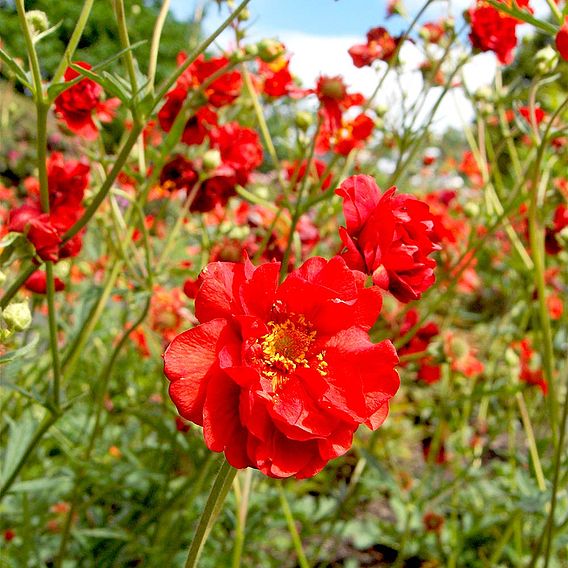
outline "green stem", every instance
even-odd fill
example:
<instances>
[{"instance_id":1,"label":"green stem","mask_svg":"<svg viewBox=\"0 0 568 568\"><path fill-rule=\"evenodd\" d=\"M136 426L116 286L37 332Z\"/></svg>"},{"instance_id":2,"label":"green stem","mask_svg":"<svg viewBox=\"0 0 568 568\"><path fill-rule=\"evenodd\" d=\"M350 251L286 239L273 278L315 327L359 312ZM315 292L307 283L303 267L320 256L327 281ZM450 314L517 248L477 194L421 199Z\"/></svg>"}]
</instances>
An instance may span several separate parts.
<instances>
[{"instance_id":1,"label":"green stem","mask_svg":"<svg viewBox=\"0 0 568 568\"><path fill-rule=\"evenodd\" d=\"M280 501L287 523L288 527L298 558L298 562L301 568L309 568L309 564L305 555L300 537L296 527L295 521L284 491L282 484L278 484Z\"/></svg>"},{"instance_id":2,"label":"green stem","mask_svg":"<svg viewBox=\"0 0 568 568\"><path fill-rule=\"evenodd\" d=\"M154 86L160 42L163 29L168 13L170 2L170 0L163 0L162 6L159 13L154 27L150 52L148 71L148 81L149 89L153 92Z\"/></svg>"},{"instance_id":3,"label":"green stem","mask_svg":"<svg viewBox=\"0 0 568 568\"><path fill-rule=\"evenodd\" d=\"M540 461L534 433L522 392L518 392L516 397L520 412L523 425L529 446L529 450L533 464L537 481L540 491L546 491L546 486L542 466Z\"/></svg>"},{"instance_id":4,"label":"green stem","mask_svg":"<svg viewBox=\"0 0 568 568\"><path fill-rule=\"evenodd\" d=\"M134 102L138 90L137 81L133 55L130 47L130 43L127 26L123 0L113 0L114 7L118 28L120 41L122 48L127 50L124 55L124 59L131 85L131 95ZM132 106L135 110L135 105Z\"/></svg>"},{"instance_id":5,"label":"green stem","mask_svg":"<svg viewBox=\"0 0 568 568\"><path fill-rule=\"evenodd\" d=\"M242 493L239 500L237 510L237 523L233 552L232 563L232 568L238 568L240 567L245 538L245 531L250 493L252 481L252 469L248 468L244 474L245 479L244 480ZM238 476L235 481L238 482Z\"/></svg>"},{"instance_id":6,"label":"green stem","mask_svg":"<svg viewBox=\"0 0 568 568\"><path fill-rule=\"evenodd\" d=\"M210 492L209 496L199 522L193 539L188 552L188 556L185 564L185 568L191 568L196 567L204 545L210 531L230 489L237 470L224 460L219 470Z\"/></svg>"},{"instance_id":7,"label":"green stem","mask_svg":"<svg viewBox=\"0 0 568 568\"><path fill-rule=\"evenodd\" d=\"M52 358L53 376L53 385L52 396L54 408L58 410L60 402L60 391L62 374L59 356L59 348L57 344L57 319L54 300L55 292L55 288L52 262L46 262L47 290L48 316L50 336L50 346Z\"/></svg>"},{"instance_id":8,"label":"green stem","mask_svg":"<svg viewBox=\"0 0 568 568\"><path fill-rule=\"evenodd\" d=\"M565 441L568 418L568 383L566 389L559 441L556 450L554 468L554 475L549 513L547 523L545 530L547 534L547 543L546 547L544 568L548 568L552 550L552 543L554 538L555 526L554 518L557 500L557 496L559 487L562 454L565 449Z\"/></svg>"},{"instance_id":9,"label":"green stem","mask_svg":"<svg viewBox=\"0 0 568 568\"><path fill-rule=\"evenodd\" d=\"M51 84L55 84L59 82L71 60L82 35L95 0L85 0L84 4L71 37L68 43L62 58L52 78Z\"/></svg>"}]
</instances>

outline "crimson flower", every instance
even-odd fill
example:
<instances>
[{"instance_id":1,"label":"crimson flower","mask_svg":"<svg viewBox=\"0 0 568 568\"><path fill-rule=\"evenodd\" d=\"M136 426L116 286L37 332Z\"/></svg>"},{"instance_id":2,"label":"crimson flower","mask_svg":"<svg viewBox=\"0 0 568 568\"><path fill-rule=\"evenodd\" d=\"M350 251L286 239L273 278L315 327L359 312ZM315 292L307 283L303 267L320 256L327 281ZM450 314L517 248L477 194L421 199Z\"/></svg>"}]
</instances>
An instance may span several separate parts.
<instances>
[{"instance_id":1,"label":"crimson flower","mask_svg":"<svg viewBox=\"0 0 568 568\"><path fill-rule=\"evenodd\" d=\"M363 423L372 429L378 428L387 416L389 399L398 391L399 379L394 367L398 361L395 349L388 340L373 345L367 332L375 322L381 307L381 295L375 287L363 288L363 274L351 271L339 256L329 260L314 256L290 274L282 284L278 285L279 263L272 262L255 267L247 259L244 263L210 262L201 275L201 286L195 301L195 314L201 324L176 336L164 354L165 373L170 381L169 393L181 416L203 427L205 442L212 451L224 452L230 464L238 468L253 467L272 477L311 477L320 471L328 461L345 453L350 448L355 430Z\"/></svg>"},{"instance_id":2,"label":"crimson flower","mask_svg":"<svg viewBox=\"0 0 568 568\"><path fill-rule=\"evenodd\" d=\"M377 27L370 29L367 33L367 44L358 44L351 47L348 52L352 59L354 65L359 68L366 66L370 66L375 60L380 60L388 62L394 55L401 38L393 38L390 34L384 27Z\"/></svg>"},{"instance_id":3,"label":"crimson flower","mask_svg":"<svg viewBox=\"0 0 568 568\"><path fill-rule=\"evenodd\" d=\"M120 102L116 97L105 101L100 101L103 91L102 87L90 79L84 78L61 93L55 100L55 111L65 122L70 131L88 140L95 140L98 135L98 129L93 119L94 113L101 122L110 122ZM65 81L71 81L80 76L79 72L69 67L64 74ZM91 69L90 65L84 62L75 62L75 64L87 70Z\"/></svg>"},{"instance_id":4,"label":"crimson flower","mask_svg":"<svg viewBox=\"0 0 568 568\"><path fill-rule=\"evenodd\" d=\"M500 11L496 8L487 4L481 0L477 0L476 5L469 9L467 13L471 24L470 39L473 47L482 51L493 51L501 64L510 64L513 59L513 51L517 44L516 28L520 21ZM530 0L514 0L518 7L532 11L528 5ZM510 4L510 0L504 0L502 4Z\"/></svg>"},{"instance_id":5,"label":"crimson flower","mask_svg":"<svg viewBox=\"0 0 568 568\"><path fill-rule=\"evenodd\" d=\"M564 60L568 61L568 16L564 19L564 24L560 28L555 38L555 44L558 51L560 55Z\"/></svg>"},{"instance_id":6,"label":"crimson flower","mask_svg":"<svg viewBox=\"0 0 568 568\"><path fill-rule=\"evenodd\" d=\"M46 272L38 270L33 272L26 281L24 285L25 288L30 291L37 294L47 294L47 279ZM65 284L60 278L56 277L54 279L54 286L56 293L65 289Z\"/></svg>"},{"instance_id":7,"label":"crimson flower","mask_svg":"<svg viewBox=\"0 0 568 568\"><path fill-rule=\"evenodd\" d=\"M343 208L347 228L340 227L339 233L345 248L341 254L349 267L371 275L375 284L390 292L399 300L405 303L419 298L435 281L434 269L437 262L428 255L440 248L434 241L434 219L427 204L407 194L395 195L396 187L391 188L382 194L374 179L367 175L355 175L345 180L336 193L344 199Z\"/></svg>"}]
</instances>

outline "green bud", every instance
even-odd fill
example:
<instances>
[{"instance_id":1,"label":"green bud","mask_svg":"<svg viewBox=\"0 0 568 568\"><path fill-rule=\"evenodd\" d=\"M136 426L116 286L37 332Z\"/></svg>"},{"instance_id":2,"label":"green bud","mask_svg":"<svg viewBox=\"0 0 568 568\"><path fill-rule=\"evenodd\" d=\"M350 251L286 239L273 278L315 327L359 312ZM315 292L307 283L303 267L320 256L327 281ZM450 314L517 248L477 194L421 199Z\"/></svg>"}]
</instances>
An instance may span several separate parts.
<instances>
[{"instance_id":1,"label":"green bud","mask_svg":"<svg viewBox=\"0 0 568 568\"><path fill-rule=\"evenodd\" d=\"M204 153L203 160L203 168L207 171L214 170L221 165L221 155L218 149L211 149Z\"/></svg>"},{"instance_id":2,"label":"green bud","mask_svg":"<svg viewBox=\"0 0 568 568\"><path fill-rule=\"evenodd\" d=\"M17 303L12 303L6 307L2 314L4 321L9 329L15 331L23 331L30 325L32 318L27 302L19 302Z\"/></svg>"},{"instance_id":3,"label":"green bud","mask_svg":"<svg viewBox=\"0 0 568 568\"><path fill-rule=\"evenodd\" d=\"M474 94L474 99L478 102L487 102L492 100L493 96L493 92L491 88L487 86L481 86Z\"/></svg>"},{"instance_id":4,"label":"green bud","mask_svg":"<svg viewBox=\"0 0 568 568\"><path fill-rule=\"evenodd\" d=\"M382 117L385 116L388 111L388 107L384 104L380 104L375 106L374 110L378 117Z\"/></svg>"},{"instance_id":5,"label":"green bud","mask_svg":"<svg viewBox=\"0 0 568 568\"><path fill-rule=\"evenodd\" d=\"M558 53L552 46L548 45L540 50L535 54L535 60L537 67L538 72L543 75L553 72L558 63L559 59Z\"/></svg>"},{"instance_id":6,"label":"green bud","mask_svg":"<svg viewBox=\"0 0 568 568\"><path fill-rule=\"evenodd\" d=\"M258 55L261 60L267 63L272 62L285 53L285 48L282 43L275 39L270 39L266 38L257 43L258 51Z\"/></svg>"},{"instance_id":7,"label":"green bud","mask_svg":"<svg viewBox=\"0 0 568 568\"><path fill-rule=\"evenodd\" d=\"M49 28L49 22L47 16L44 11L38 10L32 10L26 13L26 19L30 28L31 26L32 35L37 35L45 31Z\"/></svg>"},{"instance_id":8,"label":"green bud","mask_svg":"<svg viewBox=\"0 0 568 568\"><path fill-rule=\"evenodd\" d=\"M304 131L308 129L313 123L313 118L312 114L306 111L299 111L295 116L295 124L299 129Z\"/></svg>"},{"instance_id":9,"label":"green bud","mask_svg":"<svg viewBox=\"0 0 568 568\"><path fill-rule=\"evenodd\" d=\"M238 20L242 22L247 21L250 19L250 13L248 9L246 8L245 8L239 13L238 18Z\"/></svg>"},{"instance_id":10,"label":"green bud","mask_svg":"<svg viewBox=\"0 0 568 568\"><path fill-rule=\"evenodd\" d=\"M469 218L476 218L479 216L480 212L480 208L478 204L470 201L468 201L464 206L464 211L465 215Z\"/></svg>"},{"instance_id":11,"label":"green bud","mask_svg":"<svg viewBox=\"0 0 568 568\"><path fill-rule=\"evenodd\" d=\"M255 44L250 44L246 46L245 46L244 50L247 56L256 57L258 54L258 46Z\"/></svg>"}]
</instances>

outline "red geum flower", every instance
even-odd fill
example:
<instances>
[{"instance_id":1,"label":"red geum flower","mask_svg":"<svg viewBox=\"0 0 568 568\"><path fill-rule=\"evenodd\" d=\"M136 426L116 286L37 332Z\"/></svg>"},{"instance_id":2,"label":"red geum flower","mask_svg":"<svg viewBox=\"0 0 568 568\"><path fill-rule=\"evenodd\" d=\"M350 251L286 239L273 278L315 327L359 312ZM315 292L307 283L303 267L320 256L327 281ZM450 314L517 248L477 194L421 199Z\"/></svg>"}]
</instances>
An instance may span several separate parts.
<instances>
[{"instance_id":1,"label":"red geum flower","mask_svg":"<svg viewBox=\"0 0 568 568\"><path fill-rule=\"evenodd\" d=\"M61 93L55 100L55 111L65 122L70 131L88 140L94 140L98 135L98 129L93 119L94 113L101 122L109 122L113 119L115 111L121 102L118 98L112 98L104 102L100 100L103 91L102 87L90 79L84 78ZM81 75L72 68L67 68L64 77L66 81L72 81ZM75 62L75 64L87 70L91 69L90 65L84 62Z\"/></svg>"},{"instance_id":2,"label":"red geum flower","mask_svg":"<svg viewBox=\"0 0 568 568\"><path fill-rule=\"evenodd\" d=\"M444 522L444 518L440 515L432 512L426 512L423 517L423 523L426 531L429 532L440 533L443 527Z\"/></svg>"},{"instance_id":3,"label":"red geum flower","mask_svg":"<svg viewBox=\"0 0 568 568\"><path fill-rule=\"evenodd\" d=\"M24 285L25 288L30 291L37 294L46 294L47 288L47 281L46 272L39 270L33 272L26 281ZM63 281L57 277L54 278L55 291L57 292L61 291L65 289L65 285Z\"/></svg>"},{"instance_id":4,"label":"red geum flower","mask_svg":"<svg viewBox=\"0 0 568 568\"><path fill-rule=\"evenodd\" d=\"M445 34L445 30L443 25L439 22L428 22L422 26L419 33L422 38L427 42L435 44L438 44Z\"/></svg>"},{"instance_id":5,"label":"red geum flower","mask_svg":"<svg viewBox=\"0 0 568 568\"><path fill-rule=\"evenodd\" d=\"M346 221L346 228L340 227L339 232L344 248L342 255L350 268L372 275L373 283L390 292L399 300L405 302L418 299L435 281L434 270L437 262L428 256L440 247L433 242L434 234L434 221L427 204L409 195L395 195L396 188L392 187L382 195L374 179L367 175L356 175L345 180L336 192L344 199L343 208Z\"/></svg>"},{"instance_id":6,"label":"red geum flower","mask_svg":"<svg viewBox=\"0 0 568 568\"><path fill-rule=\"evenodd\" d=\"M513 344L513 346L520 356L520 370L519 379L524 382L539 387L545 396L548 391L548 384L544 376L540 359L538 355L533 349L530 339L526 338Z\"/></svg>"},{"instance_id":7,"label":"red geum flower","mask_svg":"<svg viewBox=\"0 0 568 568\"><path fill-rule=\"evenodd\" d=\"M165 373L170 381L169 394L183 417L203 426L205 442L212 451L224 452L230 464L238 468L253 467L272 477L311 477L320 471L328 461L345 453L350 448L355 430L363 423L373 429L377 429L387 416L389 400L398 389L399 379L394 367L399 359L390 341L372 344L367 333L380 312L381 298L376 288L363 288L363 275L349 270L341 258L325 259L314 256L290 274L282 284L278 285L279 263L267 263L255 268L247 259L244 263L210 263L202 273L202 284L195 301L195 313L201 324L175 337L164 355Z\"/></svg>"},{"instance_id":8,"label":"red geum flower","mask_svg":"<svg viewBox=\"0 0 568 568\"><path fill-rule=\"evenodd\" d=\"M168 191L183 190L190 191L198 181L198 174L193 162L181 155L177 155L163 166L159 179L161 186Z\"/></svg>"},{"instance_id":9,"label":"red geum flower","mask_svg":"<svg viewBox=\"0 0 568 568\"><path fill-rule=\"evenodd\" d=\"M202 85L213 75L229 65L229 59L224 56L206 59L202 53L184 72L178 80L176 86L184 89L186 93ZM204 93L210 105L218 108L232 103L240 94L242 86L242 77L239 71L233 70L222 74L205 88ZM187 59L187 55L183 52L178 54L177 61L178 65L183 64Z\"/></svg>"},{"instance_id":10,"label":"red geum flower","mask_svg":"<svg viewBox=\"0 0 568 568\"><path fill-rule=\"evenodd\" d=\"M388 62L393 56L401 39L392 37L388 31L383 27L376 27L371 29L367 33L367 43L352 46L348 51L356 67L361 68L365 66L369 66L376 60L380 60Z\"/></svg>"},{"instance_id":11,"label":"red geum flower","mask_svg":"<svg viewBox=\"0 0 568 568\"><path fill-rule=\"evenodd\" d=\"M34 245L37 255L43 260L56 262L59 257L59 247L61 240L58 231L51 221L49 214L42 212L38 205L34 204L24 205L10 212L9 217L8 230L25 234L28 240Z\"/></svg>"},{"instance_id":12,"label":"red geum flower","mask_svg":"<svg viewBox=\"0 0 568 568\"><path fill-rule=\"evenodd\" d=\"M546 252L551 255L556 255L563 249L556 236L568 226L568 208L564 203L557 206L555 211L552 228L547 226L545 236L545 244Z\"/></svg>"},{"instance_id":13,"label":"red geum flower","mask_svg":"<svg viewBox=\"0 0 568 568\"><path fill-rule=\"evenodd\" d=\"M546 115L543 109L539 106L535 106L534 111L534 120L536 125L540 125L543 120L545 119ZM533 121L531 110L528 106L524 106L519 108L519 112L524 119L531 125Z\"/></svg>"},{"instance_id":14,"label":"red geum flower","mask_svg":"<svg viewBox=\"0 0 568 568\"><path fill-rule=\"evenodd\" d=\"M284 164L285 166L286 179L290 181L295 180L295 183L293 189L297 189L301 184L306 175L308 161L305 159L301 161L297 160L291 163ZM310 178L313 178L312 184L321 184L321 190L325 190L329 188L331 181L331 174L328 174L324 180L320 179L327 168L327 164L321 160L316 158L312 162L309 174Z\"/></svg>"},{"instance_id":15,"label":"red geum flower","mask_svg":"<svg viewBox=\"0 0 568 568\"><path fill-rule=\"evenodd\" d=\"M218 122L218 118L216 113L212 107L206 105L199 108L187 121L185 125L181 140L188 145L203 143L209 132ZM176 118L180 111L187 96L187 89L182 87L176 87L165 95L166 101L158 113L158 120L161 127L166 133L170 131Z\"/></svg>"},{"instance_id":16,"label":"red geum flower","mask_svg":"<svg viewBox=\"0 0 568 568\"><path fill-rule=\"evenodd\" d=\"M210 134L211 147L220 151L223 166L233 169L238 184L244 185L248 180L250 173L263 162L263 151L258 134L252 129L240 126L237 122L231 122L213 129Z\"/></svg>"},{"instance_id":17,"label":"red geum flower","mask_svg":"<svg viewBox=\"0 0 568 568\"><path fill-rule=\"evenodd\" d=\"M492 51L496 54L499 61L503 64L510 64L513 59L513 51L517 44L516 27L518 23L516 19L504 14L492 6L478 0L476 6L468 10L471 28L469 37L473 47L482 51Z\"/></svg>"},{"instance_id":18,"label":"red geum flower","mask_svg":"<svg viewBox=\"0 0 568 568\"><path fill-rule=\"evenodd\" d=\"M259 59L258 66L259 76L262 78L261 89L263 93L271 97L279 97L291 94L296 94L299 90L296 88L293 77L289 69L289 59L284 56L280 56L276 60L269 62L265 62Z\"/></svg>"},{"instance_id":19,"label":"red geum flower","mask_svg":"<svg viewBox=\"0 0 568 568\"><path fill-rule=\"evenodd\" d=\"M347 88L341 76L321 76L318 79L314 92L318 98L321 104L321 113L324 120L323 127L333 131L341 127L343 112L352 107L362 105L365 100L362 94L358 93L348 93Z\"/></svg>"},{"instance_id":20,"label":"red geum flower","mask_svg":"<svg viewBox=\"0 0 568 568\"><path fill-rule=\"evenodd\" d=\"M560 55L563 59L568 61L568 17L566 17L563 24L560 28L555 38L555 44L558 51Z\"/></svg>"}]
</instances>

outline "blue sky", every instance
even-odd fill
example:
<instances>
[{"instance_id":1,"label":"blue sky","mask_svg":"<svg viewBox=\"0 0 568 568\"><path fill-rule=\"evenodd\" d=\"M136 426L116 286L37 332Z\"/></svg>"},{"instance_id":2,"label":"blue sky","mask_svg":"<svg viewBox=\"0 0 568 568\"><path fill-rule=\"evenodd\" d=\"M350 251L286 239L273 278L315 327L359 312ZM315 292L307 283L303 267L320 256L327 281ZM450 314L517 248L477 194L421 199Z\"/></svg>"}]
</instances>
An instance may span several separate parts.
<instances>
[{"instance_id":1,"label":"blue sky","mask_svg":"<svg viewBox=\"0 0 568 568\"><path fill-rule=\"evenodd\" d=\"M274 34L285 31L292 31L324 36L355 35L363 36L369 28L384 23L386 4L385 0L252 0L249 5L253 32L260 34ZM192 14L197 0L172 0L172 10L177 17L182 19ZM218 20L217 9L213 4L206 25L213 27ZM389 29L396 32L396 28L403 22L396 22L397 17L389 22ZM222 14L228 14L225 7Z\"/></svg>"}]
</instances>

